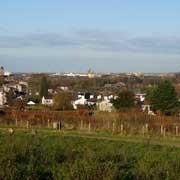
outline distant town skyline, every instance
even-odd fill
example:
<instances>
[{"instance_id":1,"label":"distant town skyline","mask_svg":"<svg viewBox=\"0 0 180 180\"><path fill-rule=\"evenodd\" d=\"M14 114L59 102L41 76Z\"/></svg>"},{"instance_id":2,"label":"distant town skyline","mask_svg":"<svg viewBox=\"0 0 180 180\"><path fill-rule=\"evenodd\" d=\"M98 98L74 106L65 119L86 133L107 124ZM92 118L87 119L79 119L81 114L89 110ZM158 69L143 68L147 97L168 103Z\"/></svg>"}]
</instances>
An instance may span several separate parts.
<instances>
[{"instance_id":1,"label":"distant town skyline","mask_svg":"<svg viewBox=\"0 0 180 180\"><path fill-rule=\"evenodd\" d=\"M133 1L129 0L123 1L119 0L103 1L101 0L97 1L93 0L89 1L78 0L74 1L61 1L55 0L49 1L37 0L23 1L19 0L13 1L7 0L0 3L0 64L10 71L15 72L85 72L90 68L97 72L180 72L180 1L176 0L172 1L154 0L148 1L139 0Z\"/></svg>"}]
</instances>

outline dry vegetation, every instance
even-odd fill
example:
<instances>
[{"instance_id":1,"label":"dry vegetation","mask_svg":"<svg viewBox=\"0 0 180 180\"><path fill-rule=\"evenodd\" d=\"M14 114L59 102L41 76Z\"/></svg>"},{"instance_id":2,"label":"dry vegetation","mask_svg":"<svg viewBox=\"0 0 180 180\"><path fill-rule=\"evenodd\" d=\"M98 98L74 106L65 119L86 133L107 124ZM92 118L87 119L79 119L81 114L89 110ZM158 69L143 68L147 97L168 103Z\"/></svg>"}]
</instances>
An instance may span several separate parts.
<instances>
[{"instance_id":1,"label":"dry vegetation","mask_svg":"<svg viewBox=\"0 0 180 180\"><path fill-rule=\"evenodd\" d=\"M137 134L144 135L145 133L154 134L167 134L178 135L180 132L180 117L156 116L149 116L144 113L140 112L112 112L114 113L98 112L80 111L49 111L43 110L45 111L25 111L27 112L14 111L6 112L6 114L1 114L0 121L1 125L6 125L22 127L34 127L39 126L37 127L51 128L53 123L54 122L61 123L61 128L64 129L80 130L89 131L107 131L115 133L132 134Z\"/></svg>"}]
</instances>

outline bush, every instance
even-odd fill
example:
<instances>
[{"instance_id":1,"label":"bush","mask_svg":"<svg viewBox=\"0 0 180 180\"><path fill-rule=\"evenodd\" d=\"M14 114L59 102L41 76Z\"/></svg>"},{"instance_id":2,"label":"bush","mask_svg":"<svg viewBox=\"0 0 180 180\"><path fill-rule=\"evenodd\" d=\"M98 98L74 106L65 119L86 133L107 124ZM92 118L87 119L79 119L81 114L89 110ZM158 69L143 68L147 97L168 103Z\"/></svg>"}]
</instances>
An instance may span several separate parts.
<instances>
[{"instance_id":1,"label":"bush","mask_svg":"<svg viewBox=\"0 0 180 180\"><path fill-rule=\"evenodd\" d=\"M179 171L180 167L179 160L180 162L180 150L176 148L157 146L145 146L144 144L132 143L128 143L116 141L116 142L105 140L104 141L100 140L86 139L75 137L64 137L57 135L39 135L35 136L20 134L12 136L3 135L0 136L0 179L45 179L92 180L96 180L103 179L101 180L136 179L179 179L180 173Z\"/></svg>"}]
</instances>

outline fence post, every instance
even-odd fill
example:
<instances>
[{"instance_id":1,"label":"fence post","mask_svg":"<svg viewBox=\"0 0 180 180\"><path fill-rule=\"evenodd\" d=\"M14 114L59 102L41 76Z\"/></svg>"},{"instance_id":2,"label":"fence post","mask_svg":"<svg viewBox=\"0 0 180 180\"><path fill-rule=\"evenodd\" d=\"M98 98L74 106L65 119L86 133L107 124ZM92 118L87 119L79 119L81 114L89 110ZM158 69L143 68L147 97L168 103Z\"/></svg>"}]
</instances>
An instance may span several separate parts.
<instances>
[{"instance_id":1,"label":"fence post","mask_svg":"<svg viewBox=\"0 0 180 180\"><path fill-rule=\"evenodd\" d=\"M88 130L90 133L91 131L91 123L89 121Z\"/></svg>"},{"instance_id":2,"label":"fence post","mask_svg":"<svg viewBox=\"0 0 180 180\"><path fill-rule=\"evenodd\" d=\"M80 130L84 129L83 128L83 121L81 119Z\"/></svg>"},{"instance_id":3,"label":"fence post","mask_svg":"<svg viewBox=\"0 0 180 180\"><path fill-rule=\"evenodd\" d=\"M163 125L161 125L161 135L163 135Z\"/></svg>"},{"instance_id":4,"label":"fence post","mask_svg":"<svg viewBox=\"0 0 180 180\"><path fill-rule=\"evenodd\" d=\"M50 120L48 118L48 128L50 128Z\"/></svg>"},{"instance_id":5,"label":"fence post","mask_svg":"<svg viewBox=\"0 0 180 180\"><path fill-rule=\"evenodd\" d=\"M176 126L176 136L178 136L178 126Z\"/></svg>"},{"instance_id":6,"label":"fence post","mask_svg":"<svg viewBox=\"0 0 180 180\"><path fill-rule=\"evenodd\" d=\"M61 121L59 121L58 126L59 131L61 131Z\"/></svg>"},{"instance_id":7,"label":"fence post","mask_svg":"<svg viewBox=\"0 0 180 180\"><path fill-rule=\"evenodd\" d=\"M110 124L108 119L108 131L110 128Z\"/></svg>"},{"instance_id":8,"label":"fence post","mask_svg":"<svg viewBox=\"0 0 180 180\"><path fill-rule=\"evenodd\" d=\"M18 121L16 117L15 122L16 126L18 126Z\"/></svg>"},{"instance_id":9,"label":"fence post","mask_svg":"<svg viewBox=\"0 0 180 180\"><path fill-rule=\"evenodd\" d=\"M165 138L166 134L166 128L164 128L163 135Z\"/></svg>"},{"instance_id":10,"label":"fence post","mask_svg":"<svg viewBox=\"0 0 180 180\"><path fill-rule=\"evenodd\" d=\"M124 128L122 123L120 127L121 134L123 134Z\"/></svg>"},{"instance_id":11,"label":"fence post","mask_svg":"<svg viewBox=\"0 0 180 180\"><path fill-rule=\"evenodd\" d=\"M113 121L113 134L115 130L115 123Z\"/></svg>"},{"instance_id":12,"label":"fence post","mask_svg":"<svg viewBox=\"0 0 180 180\"><path fill-rule=\"evenodd\" d=\"M145 127L143 125L142 129L142 133L144 137L145 131Z\"/></svg>"},{"instance_id":13,"label":"fence post","mask_svg":"<svg viewBox=\"0 0 180 180\"><path fill-rule=\"evenodd\" d=\"M145 125L146 131L146 133L148 133L149 127L149 125L147 124Z\"/></svg>"},{"instance_id":14,"label":"fence post","mask_svg":"<svg viewBox=\"0 0 180 180\"><path fill-rule=\"evenodd\" d=\"M28 130L29 127L29 121L27 119L26 126Z\"/></svg>"}]
</instances>

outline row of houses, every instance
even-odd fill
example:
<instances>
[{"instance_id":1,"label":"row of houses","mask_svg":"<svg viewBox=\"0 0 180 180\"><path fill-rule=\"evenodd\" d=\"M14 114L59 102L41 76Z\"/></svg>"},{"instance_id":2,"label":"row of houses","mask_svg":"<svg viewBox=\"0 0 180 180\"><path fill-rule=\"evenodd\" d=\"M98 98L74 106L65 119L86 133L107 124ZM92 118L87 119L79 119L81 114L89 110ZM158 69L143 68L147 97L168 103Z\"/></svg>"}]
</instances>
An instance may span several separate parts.
<instances>
[{"instance_id":1,"label":"row of houses","mask_svg":"<svg viewBox=\"0 0 180 180\"><path fill-rule=\"evenodd\" d=\"M80 107L96 107L98 110L103 111L111 112L113 109L113 107L112 100L116 99L118 96L112 94L108 95L104 95L100 94L96 95L89 93L79 93L72 101L72 105L75 110L79 108ZM135 97L137 101L138 100L139 100L141 104L141 108L144 113L146 110L149 115L154 115L150 108L150 105L146 104L145 99L146 101L146 94L144 93L137 93ZM53 99L49 98L42 97L42 103L43 105L52 106L53 104Z\"/></svg>"},{"instance_id":2,"label":"row of houses","mask_svg":"<svg viewBox=\"0 0 180 180\"><path fill-rule=\"evenodd\" d=\"M75 99L71 102L74 109L76 110L80 107L95 107L99 110L102 111L106 111L111 112L113 107L111 100L116 98L117 97L112 95L106 96L100 95L96 96L92 94L86 93L79 93ZM53 105L53 99L49 98L42 97L42 105L51 106Z\"/></svg>"},{"instance_id":3,"label":"row of houses","mask_svg":"<svg viewBox=\"0 0 180 180\"><path fill-rule=\"evenodd\" d=\"M112 94L106 95L100 94L94 95L96 94L86 93L78 93L72 100L72 105L75 110L79 108L80 107L93 107L101 111L105 111L110 112L114 109L113 108L112 100L117 98L117 96ZM20 99L25 95L25 89L29 88L28 87L28 84L25 82L20 81L22 82L7 84L3 85L1 89L0 90L0 106L7 104L7 99L6 95L12 88L16 94L16 97ZM136 98L137 100L138 98L142 105L142 111L148 111L146 112L150 115L154 115L150 108L150 105L146 104L145 105L145 100L146 94L137 93L136 96ZM53 96L56 92L51 89L49 89L48 92L52 95L50 98L42 97L41 102L42 105L48 106L52 106L53 104ZM29 106L36 105L36 103L31 100L26 104ZM68 91L68 87L62 87L61 90Z\"/></svg>"},{"instance_id":4,"label":"row of houses","mask_svg":"<svg viewBox=\"0 0 180 180\"><path fill-rule=\"evenodd\" d=\"M14 81L16 80L12 81L8 82L8 81L1 86L0 91L0 106L8 105L7 102L7 96L11 91L13 94L13 98L16 99L22 99L27 93L28 87L28 83L23 81Z\"/></svg>"},{"instance_id":5,"label":"row of houses","mask_svg":"<svg viewBox=\"0 0 180 180\"><path fill-rule=\"evenodd\" d=\"M96 108L101 111L106 111L111 112L113 108L112 100L116 99L117 97L116 95L112 94L106 94L106 95L102 93L98 94L80 92L74 96L72 100L72 105L75 110L79 108L80 107L87 107ZM18 81L14 80L11 82L7 83L3 84L3 85L0 90L0 106L6 105L7 103L7 96L6 98L7 93L11 90L15 93L15 97L18 99L23 99L24 96L28 94L30 97L32 92L28 92L28 83L25 81ZM51 96L48 98L43 96L40 103L43 105L48 106L52 106L53 104L53 95L55 95L59 90L64 91L69 91L69 87L63 86L56 89L57 90L52 89L48 89L48 92ZM153 114L153 113L150 109L149 105L144 103L145 101L146 94L137 93L136 95L136 99L140 99L139 100L142 104L142 111L148 111L148 114ZM120 82L114 85L109 84L105 84L105 89L112 88L118 88L123 87L126 85L124 83ZM28 106L37 105L35 104L37 103L32 100L30 100L27 104ZM3 67L1 67L0 71L0 75L4 76L6 71L5 71ZM89 70L87 74L91 77L93 73L93 72ZM37 91L36 96L39 96L39 93Z\"/></svg>"}]
</instances>

